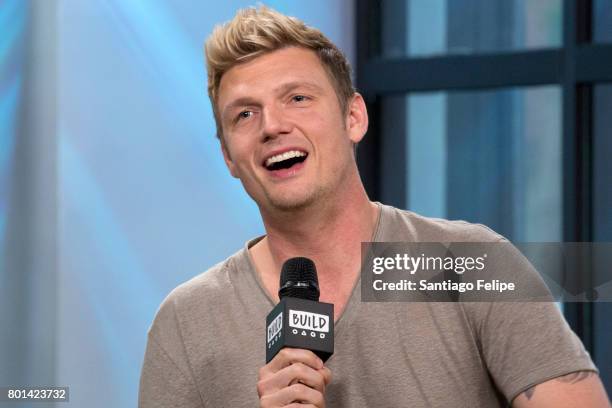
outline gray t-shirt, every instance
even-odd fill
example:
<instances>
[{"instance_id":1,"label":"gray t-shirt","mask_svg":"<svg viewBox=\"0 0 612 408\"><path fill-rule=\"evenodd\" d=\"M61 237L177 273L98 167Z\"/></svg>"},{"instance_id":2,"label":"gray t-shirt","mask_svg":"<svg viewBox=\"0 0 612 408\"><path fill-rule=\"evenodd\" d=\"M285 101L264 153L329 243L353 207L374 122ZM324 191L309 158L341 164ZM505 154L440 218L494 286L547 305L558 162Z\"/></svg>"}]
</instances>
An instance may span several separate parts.
<instances>
[{"instance_id":1,"label":"gray t-shirt","mask_svg":"<svg viewBox=\"0 0 612 408\"><path fill-rule=\"evenodd\" d=\"M519 394L531 386L574 371L596 369L580 341L567 325L555 304L546 302L515 303L370 303L362 302L359 280L335 328L335 353L327 362L333 378L326 391L327 407L504 407ZM275 304L263 288L247 250L258 238L228 259L173 290L160 307L148 334L148 342L141 375L139 407L255 407L259 404L256 386L259 368L265 364L265 318ZM381 211L373 241L385 242L498 242L502 237L481 225L421 217L411 212L380 205Z\"/></svg>"}]
</instances>

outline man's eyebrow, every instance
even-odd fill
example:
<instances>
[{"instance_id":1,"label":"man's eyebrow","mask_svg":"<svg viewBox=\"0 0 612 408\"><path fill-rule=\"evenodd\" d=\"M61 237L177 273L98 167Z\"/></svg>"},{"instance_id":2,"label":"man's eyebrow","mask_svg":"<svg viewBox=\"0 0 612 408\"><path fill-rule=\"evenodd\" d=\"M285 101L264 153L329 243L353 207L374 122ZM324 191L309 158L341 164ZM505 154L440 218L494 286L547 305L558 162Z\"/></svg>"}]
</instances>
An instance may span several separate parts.
<instances>
[{"instance_id":1,"label":"man's eyebrow","mask_svg":"<svg viewBox=\"0 0 612 408\"><path fill-rule=\"evenodd\" d=\"M277 88L276 92L279 94L284 94L293 90L301 87L308 88L315 91L322 91L323 88L316 84L308 81L296 81L292 82L286 83Z\"/></svg>"},{"instance_id":2,"label":"man's eyebrow","mask_svg":"<svg viewBox=\"0 0 612 408\"><path fill-rule=\"evenodd\" d=\"M256 105L258 104L255 99L254 99L250 97L241 97L234 100L227 105L223 110L222 116L223 115L224 116L231 110L237 107L246 106L251 106Z\"/></svg>"}]
</instances>

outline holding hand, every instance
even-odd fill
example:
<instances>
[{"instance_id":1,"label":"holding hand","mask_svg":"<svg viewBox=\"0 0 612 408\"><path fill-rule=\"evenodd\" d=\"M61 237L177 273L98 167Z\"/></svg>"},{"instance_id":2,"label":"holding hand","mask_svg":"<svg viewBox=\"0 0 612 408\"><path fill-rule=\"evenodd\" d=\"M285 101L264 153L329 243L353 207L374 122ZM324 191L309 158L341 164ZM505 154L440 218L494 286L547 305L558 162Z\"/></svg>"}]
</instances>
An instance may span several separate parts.
<instances>
[{"instance_id":1,"label":"holding hand","mask_svg":"<svg viewBox=\"0 0 612 408\"><path fill-rule=\"evenodd\" d=\"M331 380L331 372L315 354L309 350L289 348L284 348L267 364L259 370L259 378L257 386L261 408L294 407L302 407L307 406L321 408L325 408L325 388Z\"/></svg>"}]
</instances>

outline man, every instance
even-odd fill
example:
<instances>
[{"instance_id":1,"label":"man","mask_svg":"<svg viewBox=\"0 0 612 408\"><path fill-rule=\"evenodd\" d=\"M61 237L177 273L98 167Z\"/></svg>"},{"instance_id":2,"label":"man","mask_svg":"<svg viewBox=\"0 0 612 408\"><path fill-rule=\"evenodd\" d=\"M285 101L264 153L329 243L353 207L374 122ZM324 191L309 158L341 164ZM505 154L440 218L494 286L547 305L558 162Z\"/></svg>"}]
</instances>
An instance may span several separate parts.
<instances>
[{"instance_id":1,"label":"man","mask_svg":"<svg viewBox=\"0 0 612 408\"><path fill-rule=\"evenodd\" d=\"M571 332L553 303L361 303L360 294L361 241L494 242L504 239L482 226L427 218L369 201L361 182L354 157L354 146L364 137L369 123L363 98L352 88L349 65L340 51L317 30L264 7L240 11L230 23L216 29L206 43L209 90L224 159L232 175L238 178L259 208L267 234L248 242L244 249L173 291L161 306L151 328L141 378L140 407L322 407L475 406L556 407L604 407L609 405L595 367L575 335ZM283 349L269 364L265 364L264 336L265 317L278 300L279 272L284 261L295 256L309 257L317 266L322 302L334 303L336 351L325 365L309 350Z\"/></svg>"}]
</instances>

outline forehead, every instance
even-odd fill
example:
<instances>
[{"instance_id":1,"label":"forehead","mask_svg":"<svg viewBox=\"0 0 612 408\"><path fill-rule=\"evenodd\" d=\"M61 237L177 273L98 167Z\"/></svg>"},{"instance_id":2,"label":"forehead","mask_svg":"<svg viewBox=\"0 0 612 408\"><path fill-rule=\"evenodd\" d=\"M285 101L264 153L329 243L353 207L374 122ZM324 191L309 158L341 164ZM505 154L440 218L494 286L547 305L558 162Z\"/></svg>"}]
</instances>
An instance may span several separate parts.
<instances>
[{"instance_id":1,"label":"forehead","mask_svg":"<svg viewBox=\"0 0 612 408\"><path fill-rule=\"evenodd\" d=\"M311 50L295 47L289 47L267 53L247 62L234 66L224 74L221 80L218 93L218 103L220 108L234 99L246 96L250 97L279 89L286 83L311 83L323 88L328 87L333 90L330 80L317 54Z\"/></svg>"}]
</instances>

